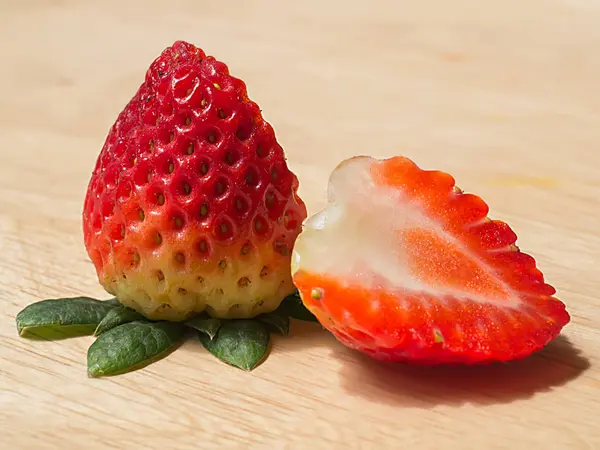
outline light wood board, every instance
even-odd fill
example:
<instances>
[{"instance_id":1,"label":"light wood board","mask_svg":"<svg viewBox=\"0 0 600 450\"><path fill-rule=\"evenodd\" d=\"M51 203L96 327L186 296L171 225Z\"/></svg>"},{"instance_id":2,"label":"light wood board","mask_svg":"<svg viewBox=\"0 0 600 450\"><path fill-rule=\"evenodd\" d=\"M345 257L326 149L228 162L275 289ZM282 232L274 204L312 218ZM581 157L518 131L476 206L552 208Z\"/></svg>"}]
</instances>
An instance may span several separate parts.
<instances>
[{"instance_id":1,"label":"light wood board","mask_svg":"<svg viewBox=\"0 0 600 450\"><path fill-rule=\"evenodd\" d=\"M600 6L599 0L415 1L380 1L328 0L284 1L0 0L0 447L9 449L132 448L332 448L356 449L411 448L509 448L600 449L600 323L598 266L600 251ZM513 365L468 369L423 369L382 366L348 350L319 328L294 322L290 338L276 338L269 359L249 374L222 365L193 341L150 368L116 378L96 380L86 378L85 354L92 338L43 343L18 339L13 318L26 304L49 297L87 294L105 298L83 247L80 215L89 175L110 125L137 88L152 60L176 39L187 39L228 64L232 73L246 81L250 93L274 128L301 183L300 193L313 213L324 205L327 176L340 160L360 153L379 157L404 154L425 168L447 170L464 190L480 195L490 204L492 217L507 220L519 235L519 247L535 256L549 283L553 284L573 317L560 339L540 354Z\"/></svg>"}]
</instances>

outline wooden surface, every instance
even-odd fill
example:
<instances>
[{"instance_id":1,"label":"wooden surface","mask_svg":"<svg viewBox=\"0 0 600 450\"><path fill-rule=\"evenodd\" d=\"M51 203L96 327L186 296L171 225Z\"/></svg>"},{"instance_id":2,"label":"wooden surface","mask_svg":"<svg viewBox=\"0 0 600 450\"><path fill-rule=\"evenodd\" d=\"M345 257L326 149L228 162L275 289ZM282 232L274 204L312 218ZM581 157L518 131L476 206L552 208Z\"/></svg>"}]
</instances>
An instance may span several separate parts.
<instances>
[{"instance_id":1,"label":"wooden surface","mask_svg":"<svg viewBox=\"0 0 600 450\"><path fill-rule=\"evenodd\" d=\"M600 448L600 368L600 282L597 277L600 251L600 4L597 0L409 1L152 1L0 0L0 308L0 447L13 449L126 448L390 448L531 448L574 449ZM89 176L110 125L139 85L150 62L176 39L187 39L228 64L233 74L247 81L249 91L274 127L301 182L301 193L313 213L324 204L327 175L340 160L359 153L376 156L407 155L424 167L449 171L464 190L479 194L490 204L492 217L508 220L519 235L519 246L536 257L549 282L555 286L574 319L560 339L537 356L502 367L430 370L379 365L346 349L317 327L294 323L289 339L276 338L269 360L250 374L225 367L193 341L149 369L112 379L91 380L86 377L85 356L91 337L49 344L18 339L13 318L27 304L44 298L85 294L105 297L83 248L80 213Z\"/></svg>"}]
</instances>

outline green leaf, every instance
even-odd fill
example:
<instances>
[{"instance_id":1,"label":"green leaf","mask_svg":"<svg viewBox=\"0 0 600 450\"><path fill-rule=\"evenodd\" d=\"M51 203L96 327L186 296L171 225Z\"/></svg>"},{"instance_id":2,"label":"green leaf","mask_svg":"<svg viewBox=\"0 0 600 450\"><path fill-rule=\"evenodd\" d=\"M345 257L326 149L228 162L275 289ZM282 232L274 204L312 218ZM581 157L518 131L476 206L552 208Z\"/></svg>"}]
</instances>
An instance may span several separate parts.
<instances>
[{"instance_id":1,"label":"green leaf","mask_svg":"<svg viewBox=\"0 0 600 450\"><path fill-rule=\"evenodd\" d=\"M295 293L288 296L283 300L280 306L277 310L278 312L293 318L304 321L318 322L317 318L305 307L297 291Z\"/></svg>"},{"instance_id":2,"label":"green leaf","mask_svg":"<svg viewBox=\"0 0 600 450\"><path fill-rule=\"evenodd\" d=\"M185 335L186 327L179 323L165 322L134 321L113 328L100 335L87 351L88 377L98 377L118 375L140 369L167 356L181 344Z\"/></svg>"},{"instance_id":3,"label":"green leaf","mask_svg":"<svg viewBox=\"0 0 600 450\"><path fill-rule=\"evenodd\" d=\"M267 313L259 315L254 319L258 320L266 325L271 329L280 333L286 337L289 333L289 329L290 325L289 316L283 315L276 311L275 312Z\"/></svg>"},{"instance_id":4,"label":"green leaf","mask_svg":"<svg viewBox=\"0 0 600 450\"><path fill-rule=\"evenodd\" d=\"M57 340L88 335L92 335L97 326L108 312L114 308L111 304L98 300L86 297L75 297L73 298L49 299L31 304L17 314L16 321L17 329L21 337L40 340Z\"/></svg>"},{"instance_id":5,"label":"green leaf","mask_svg":"<svg viewBox=\"0 0 600 450\"><path fill-rule=\"evenodd\" d=\"M199 333L199 337L202 344L209 352L221 360L226 363L244 370L249 371L256 367L266 356L269 347L270 335L265 326L260 322L256 320L243 320L239 319L225 322L220 328L215 336L212 340L204 333Z\"/></svg>"},{"instance_id":6,"label":"green leaf","mask_svg":"<svg viewBox=\"0 0 600 450\"><path fill-rule=\"evenodd\" d=\"M113 299L104 300L103 302L112 306L121 306L121 305L120 301L116 298L111 298Z\"/></svg>"},{"instance_id":7,"label":"green leaf","mask_svg":"<svg viewBox=\"0 0 600 450\"><path fill-rule=\"evenodd\" d=\"M118 308L114 308L109 311L95 329L94 335L98 336L117 326L138 320L143 321L147 319L143 315L132 309L127 307L120 307Z\"/></svg>"},{"instance_id":8,"label":"green leaf","mask_svg":"<svg viewBox=\"0 0 600 450\"><path fill-rule=\"evenodd\" d=\"M206 334L212 340L217 333L223 322L219 319L213 318L203 315L199 315L190 319L185 322L186 325Z\"/></svg>"}]
</instances>

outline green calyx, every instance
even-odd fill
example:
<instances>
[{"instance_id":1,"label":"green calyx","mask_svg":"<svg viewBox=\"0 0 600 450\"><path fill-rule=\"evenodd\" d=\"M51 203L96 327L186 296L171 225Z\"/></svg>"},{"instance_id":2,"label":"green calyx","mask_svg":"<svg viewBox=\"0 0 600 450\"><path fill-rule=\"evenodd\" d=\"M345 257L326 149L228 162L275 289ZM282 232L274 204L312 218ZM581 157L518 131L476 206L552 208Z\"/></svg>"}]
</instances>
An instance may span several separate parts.
<instances>
[{"instance_id":1,"label":"green calyx","mask_svg":"<svg viewBox=\"0 0 600 450\"><path fill-rule=\"evenodd\" d=\"M193 329L206 350L220 360L231 366L247 371L254 370L268 355L272 331L287 337L290 331L290 318L306 321L317 322L316 318L303 305L298 294L294 293L284 299L277 310L251 319L215 319L203 313L183 322L151 321L139 313L120 304L118 299L100 300L87 297L78 297L44 300L31 304L22 310L16 317L17 331L22 338L37 340L60 340L84 336L92 336L96 338L89 348L87 358L89 377L94 378L119 375L141 369L166 357L183 343L189 332Z\"/></svg>"},{"instance_id":2,"label":"green calyx","mask_svg":"<svg viewBox=\"0 0 600 450\"><path fill-rule=\"evenodd\" d=\"M17 314L16 319L17 329L21 337L40 340L56 340L89 335L93 334L98 325L106 315L115 307L114 300L102 301L86 297L76 297L74 298L48 299L31 304Z\"/></svg>"},{"instance_id":3,"label":"green calyx","mask_svg":"<svg viewBox=\"0 0 600 450\"><path fill-rule=\"evenodd\" d=\"M101 334L88 349L87 361L88 365L88 377L112 376L126 373L143 368L154 362L164 358L181 344L187 330L181 324L169 322L132 321L116 326Z\"/></svg>"}]
</instances>

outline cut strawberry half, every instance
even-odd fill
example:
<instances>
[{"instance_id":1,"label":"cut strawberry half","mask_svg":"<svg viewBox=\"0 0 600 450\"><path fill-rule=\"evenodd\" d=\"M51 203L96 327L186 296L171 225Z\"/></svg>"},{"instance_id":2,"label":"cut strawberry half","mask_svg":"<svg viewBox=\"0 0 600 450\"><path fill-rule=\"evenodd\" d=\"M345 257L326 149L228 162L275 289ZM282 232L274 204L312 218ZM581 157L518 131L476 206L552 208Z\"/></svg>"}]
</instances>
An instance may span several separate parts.
<instances>
[{"instance_id":1,"label":"cut strawberry half","mask_svg":"<svg viewBox=\"0 0 600 450\"><path fill-rule=\"evenodd\" d=\"M570 319L563 303L553 297L555 289L546 283L533 258L519 250L515 244L517 237L508 225L488 218L488 206L479 197L464 193L456 187L453 176L437 171L424 171L404 156L383 160L362 156L346 160L335 169L329 180L329 206L308 220L294 247L292 267L294 281L307 308L344 344L381 360L414 362L423 364L460 363L472 364L521 359L540 349L557 336Z\"/></svg>"}]
</instances>

